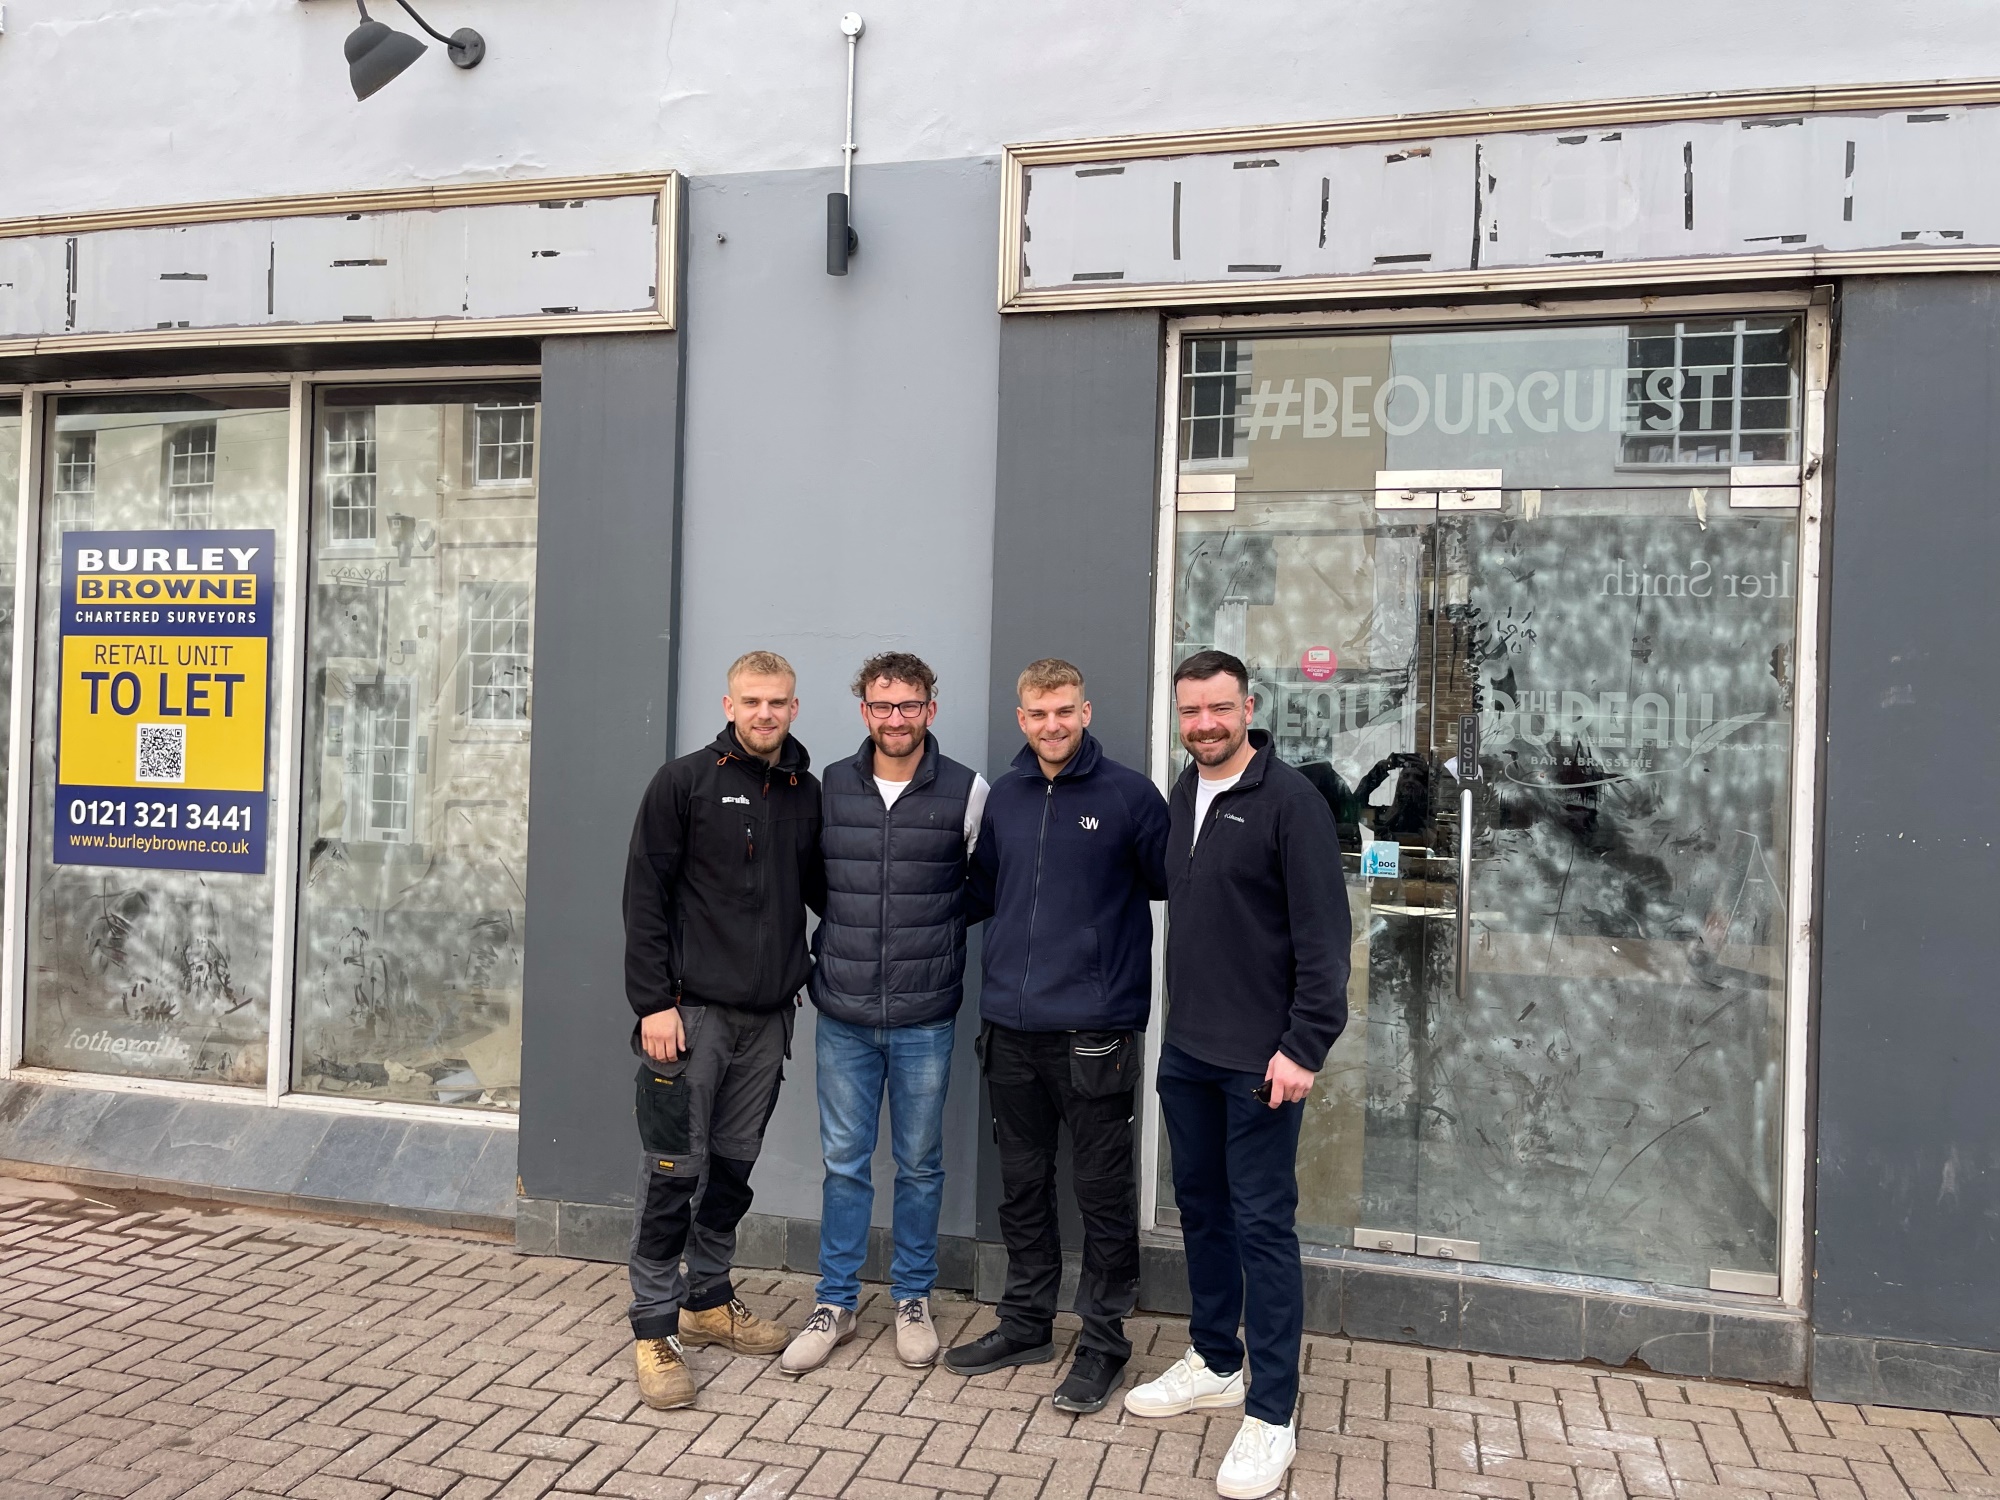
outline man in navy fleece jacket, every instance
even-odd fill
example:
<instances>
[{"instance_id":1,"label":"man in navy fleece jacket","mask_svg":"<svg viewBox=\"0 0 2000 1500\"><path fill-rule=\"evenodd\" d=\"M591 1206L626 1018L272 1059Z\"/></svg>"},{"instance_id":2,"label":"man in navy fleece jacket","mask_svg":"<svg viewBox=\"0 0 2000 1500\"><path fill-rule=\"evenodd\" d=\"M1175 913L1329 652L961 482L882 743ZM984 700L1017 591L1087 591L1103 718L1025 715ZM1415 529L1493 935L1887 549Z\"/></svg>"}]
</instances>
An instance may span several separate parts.
<instances>
[{"instance_id":1,"label":"man in navy fleece jacket","mask_svg":"<svg viewBox=\"0 0 2000 1500\"><path fill-rule=\"evenodd\" d=\"M1351 925L1337 827L1322 795L1304 775L1273 755L1268 734L1248 728L1255 707L1243 661L1222 651L1204 651L1181 663L1173 679L1179 736L1192 761L1173 789L1170 811L1166 1033L1157 1078L1185 1244L1191 1295L1191 1350L1162 1376L1126 1394L1127 1411L1149 1417L1246 1403L1238 1320L1243 1320L1251 1376L1244 1422L1217 1475L1223 1497L1263 1496L1282 1482L1296 1453L1294 1418L1303 1317L1303 1280L1295 1222L1298 1196L1295 1162L1305 1099L1345 1023Z\"/></svg>"},{"instance_id":2,"label":"man in navy fleece jacket","mask_svg":"<svg viewBox=\"0 0 2000 1500\"><path fill-rule=\"evenodd\" d=\"M1076 1193L1085 1233L1075 1308L1083 1325L1071 1369L1051 1401L1065 1412L1101 1410L1132 1352L1122 1322L1136 1302L1138 1270L1137 1182L1131 1123L1150 1006L1153 900L1163 898L1167 811L1160 793L1145 776L1110 759L1087 729L1090 715L1079 669L1049 658L1032 664L1020 675L1018 721L1028 743L991 789L968 876L967 918L985 916L981 1054L994 1118L1002 1185L999 1217L1009 1263L998 1328L945 1354L946 1367L970 1375L1053 1359L1052 1328L1062 1270L1055 1189L1058 1128L1071 1131Z\"/></svg>"}]
</instances>

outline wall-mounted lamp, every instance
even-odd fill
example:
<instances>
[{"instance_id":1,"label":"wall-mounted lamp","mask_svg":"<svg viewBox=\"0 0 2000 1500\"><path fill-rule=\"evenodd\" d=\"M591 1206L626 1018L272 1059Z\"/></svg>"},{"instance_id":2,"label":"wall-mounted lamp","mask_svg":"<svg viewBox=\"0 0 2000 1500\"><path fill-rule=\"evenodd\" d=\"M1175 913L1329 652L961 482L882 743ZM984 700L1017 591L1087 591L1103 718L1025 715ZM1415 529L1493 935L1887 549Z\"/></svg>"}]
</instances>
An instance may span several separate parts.
<instances>
[{"instance_id":1,"label":"wall-mounted lamp","mask_svg":"<svg viewBox=\"0 0 2000 1500\"><path fill-rule=\"evenodd\" d=\"M858 250L858 237L851 226L849 215L853 158L856 147L854 139L854 94L856 53L865 22L859 13L849 12L841 17L840 29L848 44L846 131L843 147L843 189L827 196L827 273L842 276L847 275L849 257Z\"/></svg>"},{"instance_id":2,"label":"wall-mounted lamp","mask_svg":"<svg viewBox=\"0 0 2000 1500\"><path fill-rule=\"evenodd\" d=\"M427 49L423 43L369 17L364 0L355 0L362 20L344 42L351 83L357 100L365 100L403 72ZM485 55L485 44L479 32L465 27L447 36L432 28L406 0L398 2L424 32L446 45L449 59L458 68L469 69L478 65Z\"/></svg>"}]
</instances>

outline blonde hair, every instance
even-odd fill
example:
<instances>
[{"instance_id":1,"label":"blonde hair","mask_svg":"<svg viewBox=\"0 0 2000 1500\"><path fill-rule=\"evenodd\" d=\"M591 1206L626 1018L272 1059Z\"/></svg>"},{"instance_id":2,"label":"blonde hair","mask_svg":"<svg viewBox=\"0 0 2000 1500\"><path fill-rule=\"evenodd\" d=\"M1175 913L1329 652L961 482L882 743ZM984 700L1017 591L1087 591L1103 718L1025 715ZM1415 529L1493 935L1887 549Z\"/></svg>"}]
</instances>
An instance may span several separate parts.
<instances>
[{"instance_id":1,"label":"blonde hair","mask_svg":"<svg viewBox=\"0 0 2000 1500\"><path fill-rule=\"evenodd\" d=\"M789 679L796 685L796 674L790 663L782 656L767 650L753 650L738 657L730 666L727 673L727 681L732 690L737 680L743 676L779 676Z\"/></svg>"},{"instance_id":2,"label":"blonde hair","mask_svg":"<svg viewBox=\"0 0 2000 1500\"><path fill-rule=\"evenodd\" d=\"M1021 672L1017 680L1017 696L1023 697L1030 692L1046 692L1073 685L1081 692L1084 680L1080 669L1068 661L1056 658L1045 658L1032 663Z\"/></svg>"}]
</instances>

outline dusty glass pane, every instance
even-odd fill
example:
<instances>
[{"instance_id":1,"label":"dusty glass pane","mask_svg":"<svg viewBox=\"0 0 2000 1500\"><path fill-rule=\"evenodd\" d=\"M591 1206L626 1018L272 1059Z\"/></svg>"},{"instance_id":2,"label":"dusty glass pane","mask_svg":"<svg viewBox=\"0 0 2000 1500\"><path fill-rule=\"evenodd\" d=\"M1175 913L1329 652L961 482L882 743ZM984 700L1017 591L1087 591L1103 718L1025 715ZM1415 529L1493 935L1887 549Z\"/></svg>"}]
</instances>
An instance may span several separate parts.
<instances>
[{"instance_id":1,"label":"dusty glass pane","mask_svg":"<svg viewBox=\"0 0 2000 1500\"><path fill-rule=\"evenodd\" d=\"M294 1081L298 1089L379 1099L518 1109L522 948L531 717L539 407L534 385L499 384L448 388L355 388L325 392L314 425L312 605L308 625L304 848L299 916Z\"/></svg>"},{"instance_id":2,"label":"dusty glass pane","mask_svg":"<svg viewBox=\"0 0 2000 1500\"><path fill-rule=\"evenodd\" d=\"M1214 471L1217 420L1233 420L1234 503L1179 513L1174 656L1220 645L1251 665L1260 725L1324 793L1339 827L1355 931L1352 1019L1310 1100L1300 1163L1302 1238L1347 1245L1359 1229L1471 1241L1483 1261L1705 1287L1713 1270L1776 1270L1786 994L1785 921L1798 530L1793 512L1730 509L1728 477L1686 468L1797 459L1796 318L1240 341L1188 357L1183 378L1227 370L1237 413L1212 412L1206 437L1183 427L1184 471ZM1501 468L1498 509L1455 513L1377 505L1377 470ZM1472 791L1470 898L1461 890L1460 793ZM1469 715L1482 727L1477 770L1459 763L1459 724ZM1460 911L1470 911L1468 972L1459 974Z\"/></svg>"},{"instance_id":3,"label":"dusty glass pane","mask_svg":"<svg viewBox=\"0 0 2000 1500\"><path fill-rule=\"evenodd\" d=\"M261 1087L267 1075L273 886L270 875L58 865L51 858L52 792L56 779L60 576L63 534L78 531L159 531L163 545L188 529L269 529L277 533L277 578L282 580L288 439L287 391L281 389L60 398L48 457L39 568L37 663L29 881L26 1061L37 1066ZM267 734L265 780L270 785L274 739ZM280 583L273 613L281 621L286 603Z\"/></svg>"}]
</instances>

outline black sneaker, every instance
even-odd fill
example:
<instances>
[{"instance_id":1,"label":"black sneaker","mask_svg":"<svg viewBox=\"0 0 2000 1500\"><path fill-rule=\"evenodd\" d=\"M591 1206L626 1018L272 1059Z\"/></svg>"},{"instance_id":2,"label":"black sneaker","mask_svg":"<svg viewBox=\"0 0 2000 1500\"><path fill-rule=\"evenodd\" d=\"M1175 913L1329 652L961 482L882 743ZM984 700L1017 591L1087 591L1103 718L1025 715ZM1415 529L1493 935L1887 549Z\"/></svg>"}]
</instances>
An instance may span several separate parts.
<instances>
[{"instance_id":1,"label":"black sneaker","mask_svg":"<svg viewBox=\"0 0 2000 1500\"><path fill-rule=\"evenodd\" d=\"M1009 1367L1050 1362L1054 1357L1054 1347L1051 1341L1032 1344L1017 1342L996 1328L974 1341L951 1348L942 1357L946 1368L961 1375L974 1376Z\"/></svg>"},{"instance_id":2,"label":"black sneaker","mask_svg":"<svg viewBox=\"0 0 2000 1500\"><path fill-rule=\"evenodd\" d=\"M1056 1409L1075 1414L1093 1414L1105 1408L1111 1392L1121 1384L1126 1361L1097 1350L1083 1349L1076 1354L1068 1374L1051 1399Z\"/></svg>"}]
</instances>

